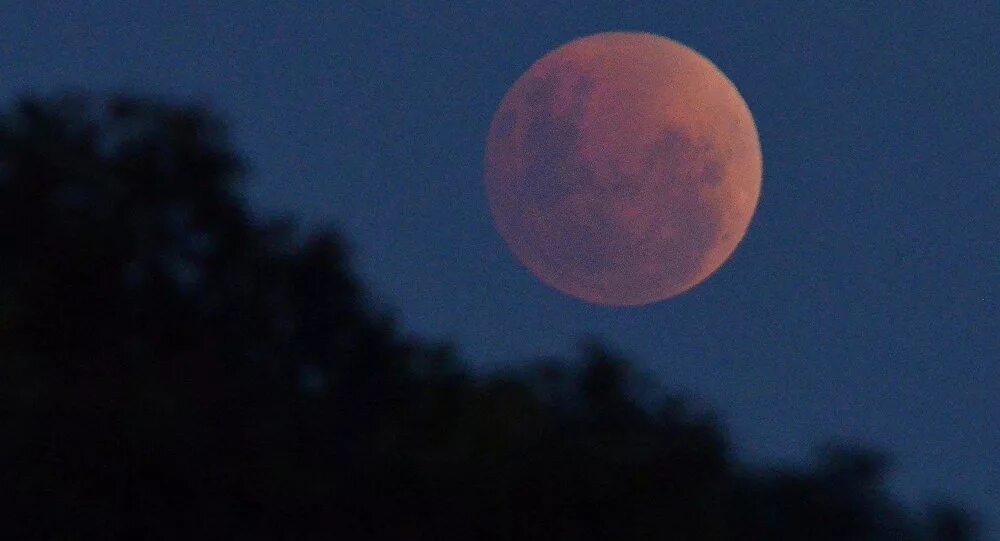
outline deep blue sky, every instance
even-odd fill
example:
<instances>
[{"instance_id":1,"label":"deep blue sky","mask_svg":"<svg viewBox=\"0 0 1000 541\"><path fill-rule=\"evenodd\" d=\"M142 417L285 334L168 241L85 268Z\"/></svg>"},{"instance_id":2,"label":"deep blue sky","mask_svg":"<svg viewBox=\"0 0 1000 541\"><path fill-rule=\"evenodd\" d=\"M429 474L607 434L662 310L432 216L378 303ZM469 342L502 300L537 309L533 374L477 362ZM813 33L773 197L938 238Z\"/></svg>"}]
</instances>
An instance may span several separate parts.
<instances>
[{"instance_id":1,"label":"deep blue sky","mask_svg":"<svg viewBox=\"0 0 1000 541\"><path fill-rule=\"evenodd\" d=\"M0 1L0 99L61 89L129 90L205 101L223 113L251 167L248 195L259 213L292 213L310 224L333 223L353 241L356 261L378 300L395 309L406 329L422 336L453 338L476 368L495 368L541 355L570 352L582 334L598 334L664 386L696 396L719 410L744 454L769 461L802 460L815 446L831 440L855 442L892 452L898 460L893 485L908 502L951 494L1000 524L1000 71L1000 2L898 2L898 9L846 8L847 2L634 2L466 2L391 2L320 2L230 1L149 2ZM706 283L675 300L634 310L586 305L545 287L517 264L491 226L481 180L484 137L494 109L510 84L539 56L574 37L607 30L644 30L676 39L709 57L736 83L754 114L761 137L765 169L761 202L747 236L730 261Z\"/></svg>"}]
</instances>

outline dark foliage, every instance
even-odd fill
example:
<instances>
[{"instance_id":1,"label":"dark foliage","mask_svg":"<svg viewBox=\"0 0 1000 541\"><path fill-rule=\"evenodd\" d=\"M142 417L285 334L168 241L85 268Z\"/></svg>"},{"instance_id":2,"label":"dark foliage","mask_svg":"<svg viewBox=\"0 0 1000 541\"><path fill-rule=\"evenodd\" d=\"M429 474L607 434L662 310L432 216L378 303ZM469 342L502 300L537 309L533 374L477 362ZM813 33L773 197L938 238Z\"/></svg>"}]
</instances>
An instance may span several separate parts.
<instances>
[{"instance_id":1,"label":"dark foliage","mask_svg":"<svg viewBox=\"0 0 1000 541\"><path fill-rule=\"evenodd\" d=\"M451 347L403 340L390 319L367 308L362 288L348 266L341 240L328 233L299 241L287 225L254 223L238 196L241 169L220 125L206 111L141 100L72 98L21 102L0 119L0 413L4 539L319 539L828 540L972 540L968 517L957 509L941 508L924 521L904 512L884 491L885 461L868 452L835 448L811 471L754 472L735 460L720 428L671 399L652 409L633 399L627 363L594 342L585 347L578 362L541 362L539 370L514 376L469 377Z\"/></svg>"}]
</instances>

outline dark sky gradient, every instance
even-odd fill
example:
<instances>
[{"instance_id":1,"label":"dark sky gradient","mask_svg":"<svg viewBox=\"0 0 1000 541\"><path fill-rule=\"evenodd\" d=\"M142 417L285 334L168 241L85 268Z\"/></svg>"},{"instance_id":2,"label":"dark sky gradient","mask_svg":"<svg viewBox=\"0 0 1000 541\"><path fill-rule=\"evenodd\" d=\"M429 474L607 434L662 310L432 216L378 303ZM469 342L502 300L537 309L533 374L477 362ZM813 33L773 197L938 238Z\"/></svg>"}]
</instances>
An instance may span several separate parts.
<instances>
[{"instance_id":1,"label":"dark sky gradient","mask_svg":"<svg viewBox=\"0 0 1000 541\"><path fill-rule=\"evenodd\" d=\"M356 261L380 301L396 310L405 328L422 336L454 338L478 368L492 369L541 355L571 351L581 334L595 333L634 358L655 381L705 400L721 412L739 447L754 458L797 460L828 440L856 442L895 453L898 467L893 484L908 501L950 494L1000 523L1000 134L1000 2L898 2L899 9L844 8L842 2L668 2L604 3L469 2L469 9L442 2L297 2L295 9L270 1L100 2L3 2L0 30L0 99L61 89L128 90L206 101L232 121L237 146L252 166L248 195L260 213L290 213L312 224L330 223L343 229L356 248ZM484 139L493 111L510 84L539 56L575 37L607 30L645 30L675 39L711 58L738 86L757 120L764 156L763 194L749 233L727 265L694 291L667 302L634 310L589 306L545 287L516 263L491 225L481 178Z\"/></svg>"}]
</instances>

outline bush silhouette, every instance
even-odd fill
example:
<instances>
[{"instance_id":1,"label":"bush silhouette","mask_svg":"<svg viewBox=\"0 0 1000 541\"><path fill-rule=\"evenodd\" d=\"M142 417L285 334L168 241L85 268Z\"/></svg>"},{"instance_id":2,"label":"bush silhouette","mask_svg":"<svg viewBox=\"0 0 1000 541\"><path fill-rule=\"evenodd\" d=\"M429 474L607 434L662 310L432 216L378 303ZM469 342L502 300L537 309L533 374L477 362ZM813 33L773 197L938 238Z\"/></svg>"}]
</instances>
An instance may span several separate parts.
<instances>
[{"instance_id":1,"label":"bush silhouette","mask_svg":"<svg viewBox=\"0 0 1000 541\"><path fill-rule=\"evenodd\" d=\"M904 511L882 485L887 461L865 450L831 448L815 468L805 471L761 471L741 465L716 422L686 411L683 401L664 396L660 408L639 404L630 386L629 364L594 340L585 344L578 359L540 361L537 370L521 374L471 377L452 346L403 339L388 316L370 308L340 238L328 231L303 239L289 223L260 223L252 218L239 195L242 170L220 123L207 110L134 97L23 99L0 118L0 405L6 426L0 448L10 520L2 533L9 539L317 539L830 540L955 541L975 538L967 513L943 506L923 521Z\"/></svg>"}]
</instances>

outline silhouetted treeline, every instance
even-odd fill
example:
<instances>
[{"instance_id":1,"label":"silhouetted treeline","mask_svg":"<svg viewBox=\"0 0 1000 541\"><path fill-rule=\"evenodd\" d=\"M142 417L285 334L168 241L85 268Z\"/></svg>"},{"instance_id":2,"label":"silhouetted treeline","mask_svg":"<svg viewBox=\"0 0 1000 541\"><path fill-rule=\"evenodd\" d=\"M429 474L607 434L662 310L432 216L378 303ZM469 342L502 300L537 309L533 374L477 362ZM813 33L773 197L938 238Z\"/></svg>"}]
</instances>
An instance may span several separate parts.
<instances>
[{"instance_id":1,"label":"silhouetted treeline","mask_svg":"<svg viewBox=\"0 0 1000 541\"><path fill-rule=\"evenodd\" d=\"M205 110L129 98L69 98L20 101L0 117L0 487L4 495L0 539L285 539L740 540L829 540L954 541L974 538L965 512L947 507L920 516L906 512L885 492L883 458L863 450L833 449L810 471L761 471L742 466L713 420L688 412L681 401L664 396L661 407L640 407L631 391L628 363L591 341L578 358L546 363L521 375L470 377L448 344L423 344L401 338L390 318L371 309L337 236L325 233L302 240L290 224L254 222L240 196L241 167L220 124Z\"/></svg>"}]
</instances>

